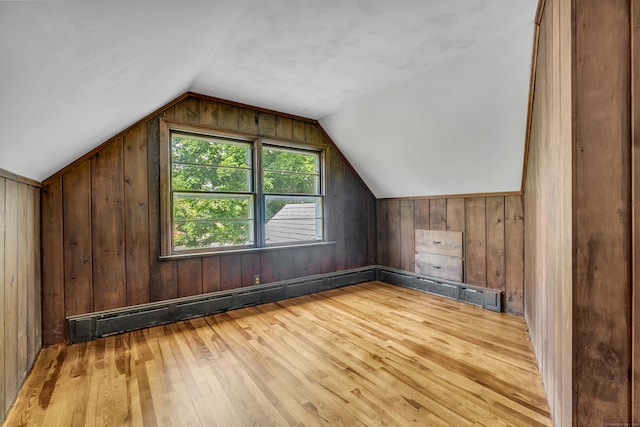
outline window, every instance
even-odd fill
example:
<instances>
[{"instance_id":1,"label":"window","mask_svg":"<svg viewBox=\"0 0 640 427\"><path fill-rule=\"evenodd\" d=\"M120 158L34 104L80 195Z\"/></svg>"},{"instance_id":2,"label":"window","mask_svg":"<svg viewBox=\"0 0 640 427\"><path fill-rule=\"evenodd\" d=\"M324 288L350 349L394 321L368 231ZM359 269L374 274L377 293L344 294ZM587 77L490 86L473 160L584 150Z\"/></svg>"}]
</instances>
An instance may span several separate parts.
<instances>
[{"instance_id":1,"label":"window","mask_svg":"<svg viewBox=\"0 0 640 427\"><path fill-rule=\"evenodd\" d=\"M165 195L169 198L163 221L166 228L163 249L165 255L174 254L309 243L323 241L322 152L316 149L257 139L248 139L227 135L203 134L181 129L168 130L168 143L161 161L169 166L165 169Z\"/></svg>"}]
</instances>

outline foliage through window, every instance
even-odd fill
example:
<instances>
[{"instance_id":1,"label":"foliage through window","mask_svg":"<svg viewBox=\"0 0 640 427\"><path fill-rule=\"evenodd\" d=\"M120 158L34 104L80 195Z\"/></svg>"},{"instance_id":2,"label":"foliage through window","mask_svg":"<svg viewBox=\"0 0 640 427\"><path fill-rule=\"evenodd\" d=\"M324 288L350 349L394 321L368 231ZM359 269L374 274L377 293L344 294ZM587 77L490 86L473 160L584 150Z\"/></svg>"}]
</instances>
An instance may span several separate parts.
<instances>
[{"instance_id":1,"label":"foliage through window","mask_svg":"<svg viewBox=\"0 0 640 427\"><path fill-rule=\"evenodd\" d=\"M170 163L171 247L172 252L182 252L288 244L323 240L323 201L321 177L321 152L269 145L260 142L193 134L185 132L173 131L170 135L169 159Z\"/></svg>"}]
</instances>

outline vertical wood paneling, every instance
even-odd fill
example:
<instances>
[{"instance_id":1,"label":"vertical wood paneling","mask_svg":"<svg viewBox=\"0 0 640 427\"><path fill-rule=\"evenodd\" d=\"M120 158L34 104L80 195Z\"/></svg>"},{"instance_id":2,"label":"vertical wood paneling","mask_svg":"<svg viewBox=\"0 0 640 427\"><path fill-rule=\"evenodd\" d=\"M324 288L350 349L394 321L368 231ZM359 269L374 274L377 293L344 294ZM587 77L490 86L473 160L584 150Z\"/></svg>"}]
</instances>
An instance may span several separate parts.
<instances>
[{"instance_id":1,"label":"vertical wood paneling","mask_svg":"<svg viewBox=\"0 0 640 427\"><path fill-rule=\"evenodd\" d=\"M19 313L18 300L18 194L18 183L7 178L5 186L5 197L7 201L5 205L5 242L4 283L4 358L5 380L4 384L5 396L16 396L18 389L18 317ZM4 409L5 413L11 403L11 399L6 399Z\"/></svg>"},{"instance_id":2,"label":"vertical wood paneling","mask_svg":"<svg viewBox=\"0 0 640 427\"><path fill-rule=\"evenodd\" d=\"M402 200L400 203L400 221L401 257L401 264L400 268L407 271L415 271L415 222L414 213L415 206L413 200Z\"/></svg>"},{"instance_id":3,"label":"vertical wood paneling","mask_svg":"<svg viewBox=\"0 0 640 427\"><path fill-rule=\"evenodd\" d=\"M149 241L149 206L147 161L148 163L147 140L148 133L146 124L142 124L128 131L124 136L124 190L125 226L126 271L127 305L136 305L145 303L150 301Z\"/></svg>"},{"instance_id":4,"label":"vertical wood paneling","mask_svg":"<svg viewBox=\"0 0 640 427\"><path fill-rule=\"evenodd\" d=\"M75 315L93 312L92 246L91 189L91 160L86 160L63 176L63 208L65 212L63 224L64 230L64 277L66 315Z\"/></svg>"},{"instance_id":5,"label":"vertical wood paneling","mask_svg":"<svg viewBox=\"0 0 640 427\"><path fill-rule=\"evenodd\" d=\"M323 248L322 269L322 273L328 273L336 271L336 264L335 260L336 256L336 249L334 244L330 246L324 246Z\"/></svg>"},{"instance_id":6,"label":"vertical wood paneling","mask_svg":"<svg viewBox=\"0 0 640 427\"><path fill-rule=\"evenodd\" d=\"M318 128L315 124L310 123L306 123L306 142L313 144L321 145L325 143Z\"/></svg>"},{"instance_id":7,"label":"vertical wood paneling","mask_svg":"<svg viewBox=\"0 0 640 427\"><path fill-rule=\"evenodd\" d=\"M27 280L29 268L34 268L29 258L27 239L28 239L27 206L29 200L28 195L28 186L24 184L18 184L17 193L17 260L16 289L17 296L16 301L17 347L17 375L16 392L26 376L27 368L28 341L27 334L28 311L27 288L31 285Z\"/></svg>"},{"instance_id":8,"label":"vertical wood paneling","mask_svg":"<svg viewBox=\"0 0 640 427\"><path fill-rule=\"evenodd\" d=\"M505 238L506 242L505 251L505 280L505 305L510 313L519 315L523 315L524 309L523 295L524 289L524 213L523 198L520 196L505 197Z\"/></svg>"},{"instance_id":9,"label":"vertical wood paneling","mask_svg":"<svg viewBox=\"0 0 640 427\"><path fill-rule=\"evenodd\" d=\"M218 127L218 103L214 101L208 100L200 99L199 106L199 121L201 125L212 127Z\"/></svg>"},{"instance_id":10,"label":"vertical wood paneling","mask_svg":"<svg viewBox=\"0 0 640 427\"><path fill-rule=\"evenodd\" d=\"M34 294L34 302L30 307L34 313L33 325L28 328L34 332L34 346L33 348L34 358L37 356L42 346L42 276L41 261L42 257L41 246L41 189L33 187L32 190L32 196L34 200L33 210L34 214L33 229L34 227L33 240L33 253L32 257L34 264L34 281L32 286Z\"/></svg>"},{"instance_id":11,"label":"vertical wood paneling","mask_svg":"<svg viewBox=\"0 0 640 427\"><path fill-rule=\"evenodd\" d=\"M202 262L198 257L194 259L182 259L177 262L177 273L178 293L178 297L183 297L203 294Z\"/></svg>"},{"instance_id":12,"label":"vertical wood paneling","mask_svg":"<svg viewBox=\"0 0 640 427\"><path fill-rule=\"evenodd\" d=\"M609 423L628 423L631 410L629 398L630 340L631 335L630 314L630 210L630 138L629 96L630 90L629 1L593 1L575 2L575 39L574 99L577 112L574 116L573 179L573 223L579 225L573 229L574 255L574 343L579 350L574 355L574 392L579 393L574 412L576 425L601 425Z\"/></svg>"},{"instance_id":13,"label":"vertical wood paneling","mask_svg":"<svg viewBox=\"0 0 640 427\"><path fill-rule=\"evenodd\" d=\"M261 281L264 283L268 283L275 282L279 280L278 268L278 263L279 259L277 251L266 251L261 253Z\"/></svg>"},{"instance_id":14,"label":"vertical wood paneling","mask_svg":"<svg viewBox=\"0 0 640 427\"><path fill-rule=\"evenodd\" d=\"M388 266L389 265L388 238L389 231L388 222L388 201L376 201L377 209L377 264Z\"/></svg>"},{"instance_id":15,"label":"vertical wood paneling","mask_svg":"<svg viewBox=\"0 0 640 427\"><path fill-rule=\"evenodd\" d=\"M388 242L388 246L387 250L389 267L399 269L401 266L401 240L400 207L400 200L392 200L387 202L387 214Z\"/></svg>"},{"instance_id":16,"label":"vertical wood paneling","mask_svg":"<svg viewBox=\"0 0 640 427\"><path fill-rule=\"evenodd\" d=\"M633 203L632 212L633 234L632 292L633 296L632 305L632 320L633 330L632 341L633 345L632 364L633 368L632 383L632 397L631 404L633 411L631 419L636 423L640 423L640 209L638 205L640 201L640 51L640 4L636 1L631 3L631 12L632 44L631 49L632 73L632 103L633 107L632 128L632 195Z\"/></svg>"},{"instance_id":17,"label":"vertical wood paneling","mask_svg":"<svg viewBox=\"0 0 640 427\"><path fill-rule=\"evenodd\" d=\"M124 249L124 224L122 164L122 139L118 139L91 158L92 202L93 280L94 310L99 311L126 306L126 301Z\"/></svg>"},{"instance_id":18,"label":"vertical wood paneling","mask_svg":"<svg viewBox=\"0 0 640 427\"><path fill-rule=\"evenodd\" d=\"M310 247L307 251L308 253L307 268L306 275L316 275L322 273L322 272L323 247ZM371 265L375 264L374 261Z\"/></svg>"},{"instance_id":19,"label":"vertical wood paneling","mask_svg":"<svg viewBox=\"0 0 640 427\"><path fill-rule=\"evenodd\" d=\"M278 262L279 280L286 280L290 279L294 277L294 269L293 250L289 249L278 250Z\"/></svg>"},{"instance_id":20,"label":"vertical wood paneling","mask_svg":"<svg viewBox=\"0 0 640 427\"><path fill-rule=\"evenodd\" d=\"M334 193L332 198L333 208L333 218L332 218L334 234L333 235L336 242L335 255L336 270L341 271L345 269L345 256L347 255L345 251L345 215L348 215L347 202L347 198L343 190L345 187L345 169L344 164L337 150L331 150L331 158L332 172L334 183Z\"/></svg>"},{"instance_id":21,"label":"vertical wood paneling","mask_svg":"<svg viewBox=\"0 0 640 427\"><path fill-rule=\"evenodd\" d=\"M239 120L240 116L239 111L239 107L232 105L220 103L218 109L219 109L218 120L218 124L220 128L233 131L239 131Z\"/></svg>"},{"instance_id":22,"label":"vertical wood paneling","mask_svg":"<svg viewBox=\"0 0 640 427\"><path fill-rule=\"evenodd\" d=\"M505 197L486 197L486 249L487 255L486 262L487 274L486 285L490 288L505 291Z\"/></svg>"},{"instance_id":23,"label":"vertical wood paneling","mask_svg":"<svg viewBox=\"0 0 640 427\"><path fill-rule=\"evenodd\" d=\"M220 256L214 256L212 257L207 257L202 259L202 269L203 291L205 293L215 292L220 291L221 287L220 282Z\"/></svg>"},{"instance_id":24,"label":"vertical wood paneling","mask_svg":"<svg viewBox=\"0 0 640 427\"><path fill-rule=\"evenodd\" d=\"M367 200L368 218L367 222L368 226L368 240L367 251L368 255L367 260L367 265L373 265L377 264L377 236L376 234L378 221L377 218L376 205L376 201L374 197L368 194L366 194Z\"/></svg>"},{"instance_id":25,"label":"vertical wood paneling","mask_svg":"<svg viewBox=\"0 0 640 427\"><path fill-rule=\"evenodd\" d=\"M239 131L245 133L254 135L258 135L258 115L257 111L250 109L244 108L240 108L238 113L239 115Z\"/></svg>"},{"instance_id":26,"label":"vertical wood paneling","mask_svg":"<svg viewBox=\"0 0 640 427\"><path fill-rule=\"evenodd\" d=\"M22 261L26 269L26 282L25 282L27 301L25 326L26 324L27 342L26 348L27 356L26 364L27 368L32 366L37 353L36 335L36 331L40 326L35 323L36 316L35 312L40 310L40 306L36 302L35 294L39 291L39 284L36 284L36 252L36 240L40 240L40 234L36 234L35 217L35 210L37 203L35 196L36 188L25 185L27 196L26 215L24 219L26 226L24 244L26 247L26 258ZM4 246L1 242L0 246Z\"/></svg>"},{"instance_id":27,"label":"vertical wood paneling","mask_svg":"<svg viewBox=\"0 0 640 427\"><path fill-rule=\"evenodd\" d=\"M122 307L130 305L252 285L255 275L260 274L263 283L372 264L376 262L376 201L333 146L326 148L325 183L326 238L337 243L320 247L279 249L258 254L208 256L188 259L160 259L161 250L160 143L160 118L221 129L327 146L320 131L314 123L202 98L196 96L186 98L143 123L125 131L122 138L112 140L88 161L89 177L83 184L91 186L89 195L81 200L91 200L90 207L81 211L74 205L54 206L55 198L48 197L47 214L49 237L44 246L54 248L57 236L73 236L66 233L75 217L90 214L86 229L90 237L89 264L82 265L90 270L94 302L93 310ZM51 336L52 342L62 342L65 311L64 304L61 310L49 313L60 326L61 335ZM50 270L55 274L55 264L73 271L74 265L65 265L63 257L58 253L46 260L54 267ZM52 291L64 297L64 292L55 291L56 282L45 279L44 295ZM72 170L62 173L63 180L74 179ZM75 292L68 292L68 305L74 304ZM70 200L79 199L75 194Z\"/></svg>"},{"instance_id":28,"label":"vertical wood paneling","mask_svg":"<svg viewBox=\"0 0 640 427\"><path fill-rule=\"evenodd\" d=\"M416 229L421 229L426 230L430 229L430 213L429 215L430 208L430 204L428 199L419 199L415 201L415 223Z\"/></svg>"},{"instance_id":29,"label":"vertical wood paneling","mask_svg":"<svg viewBox=\"0 0 640 427\"><path fill-rule=\"evenodd\" d=\"M48 345L63 342L65 337L64 321L65 315L63 240L62 232L63 226L62 179L58 178L43 187L42 192L42 282L42 308L43 344Z\"/></svg>"},{"instance_id":30,"label":"vertical wood paneling","mask_svg":"<svg viewBox=\"0 0 640 427\"><path fill-rule=\"evenodd\" d=\"M486 225L485 198L465 198L465 232L464 236L465 243L465 247L464 251L465 257L464 279L465 283L483 286L486 285L486 269L487 263L486 240Z\"/></svg>"},{"instance_id":31,"label":"vertical wood paneling","mask_svg":"<svg viewBox=\"0 0 640 427\"><path fill-rule=\"evenodd\" d=\"M262 136L276 136L276 116L272 114L261 112L259 113L258 134Z\"/></svg>"},{"instance_id":32,"label":"vertical wood paneling","mask_svg":"<svg viewBox=\"0 0 640 427\"><path fill-rule=\"evenodd\" d=\"M175 114L175 120L186 123L197 124L200 122L199 115L200 112L199 99L191 97L188 97L183 100L179 102L174 106Z\"/></svg>"},{"instance_id":33,"label":"vertical wood paneling","mask_svg":"<svg viewBox=\"0 0 640 427\"><path fill-rule=\"evenodd\" d=\"M302 250L297 250L293 251L293 277L300 277L308 275L308 269L309 257L308 252L306 249Z\"/></svg>"},{"instance_id":34,"label":"vertical wood paneling","mask_svg":"<svg viewBox=\"0 0 640 427\"><path fill-rule=\"evenodd\" d=\"M154 118L147 123L148 156L148 194L149 206L148 217L149 239L150 301L161 301L177 297L177 267L175 261L160 261L161 247L160 202L160 142L159 131L160 127L158 118ZM216 117L217 121L217 104L215 104Z\"/></svg>"},{"instance_id":35,"label":"vertical wood paneling","mask_svg":"<svg viewBox=\"0 0 640 427\"><path fill-rule=\"evenodd\" d=\"M304 122L297 120L293 120L292 127L292 136L294 141L302 142L306 142L306 125Z\"/></svg>"},{"instance_id":36,"label":"vertical wood paneling","mask_svg":"<svg viewBox=\"0 0 640 427\"><path fill-rule=\"evenodd\" d=\"M260 274L260 254L256 253L246 253L241 256L242 274L242 287L250 286L254 285L254 277Z\"/></svg>"},{"instance_id":37,"label":"vertical wood paneling","mask_svg":"<svg viewBox=\"0 0 640 427\"><path fill-rule=\"evenodd\" d=\"M39 229L40 189L8 178L0 177L0 424L5 418L6 412L16 396L41 347L40 284L40 236ZM59 286L63 285L62 274L59 275ZM60 196L60 189L57 185L56 196ZM58 241L61 256L61 237ZM62 270L61 264L58 273ZM64 302L60 300L61 307Z\"/></svg>"},{"instance_id":38,"label":"vertical wood paneling","mask_svg":"<svg viewBox=\"0 0 640 427\"><path fill-rule=\"evenodd\" d=\"M446 202L446 207L447 231L454 231L463 232L465 228L465 207L464 198L449 198Z\"/></svg>"},{"instance_id":39,"label":"vertical wood paneling","mask_svg":"<svg viewBox=\"0 0 640 427\"><path fill-rule=\"evenodd\" d=\"M0 312L2 316L0 323L0 341L2 348L0 351L0 423L5 419L5 365L5 350L6 346L5 341L5 322L4 318L7 312L4 299L6 282L4 278L6 249L5 238L6 222L5 218L6 206L6 179L0 176L0 278L2 285L0 288Z\"/></svg>"},{"instance_id":40,"label":"vertical wood paneling","mask_svg":"<svg viewBox=\"0 0 640 427\"><path fill-rule=\"evenodd\" d=\"M292 119L288 118L289 117L278 116L276 122L276 136L279 138L289 139L293 139L293 124Z\"/></svg>"},{"instance_id":41,"label":"vertical wood paneling","mask_svg":"<svg viewBox=\"0 0 640 427\"><path fill-rule=\"evenodd\" d=\"M446 203L446 199L430 199L430 225L429 229L433 230L437 230L446 231L447 223L446 214L447 216Z\"/></svg>"},{"instance_id":42,"label":"vertical wood paneling","mask_svg":"<svg viewBox=\"0 0 640 427\"><path fill-rule=\"evenodd\" d=\"M29 354L29 366L32 366L42 347L42 302L41 283L40 250L41 246L40 229L40 189L35 187L31 187L31 197L33 201L30 211L29 218L32 232L29 238L30 250L30 256L33 267L29 269L29 273L33 275L29 277L30 283L29 288L33 294L29 296L29 301L33 301L29 305L29 324L28 329L30 333Z\"/></svg>"},{"instance_id":43,"label":"vertical wood paneling","mask_svg":"<svg viewBox=\"0 0 640 427\"><path fill-rule=\"evenodd\" d=\"M220 259L221 276L220 289L225 290L235 289L241 287L242 277L241 257L237 255L222 255Z\"/></svg>"},{"instance_id":44,"label":"vertical wood paneling","mask_svg":"<svg viewBox=\"0 0 640 427\"><path fill-rule=\"evenodd\" d=\"M522 249L523 233L523 212L518 213L514 223L510 229L513 237L512 242L506 233L505 204L509 197L522 202L522 196L496 196L492 197L461 197L441 199L386 199L377 201L377 235L378 245L377 262L381 265L391 266L390 258L394 252L400 255L398 261L401 269L414 271L415 252L404 245L415 244L415 230L430 230L431 224L439 230L443 228L443 221L446 221L446 230L462 232L467 245L474 248L472 252L464 256L463 269L472 268L471 277L476 283L470 282L465 277L464 282L482 286L487 286L504 291L505 299L503 308L506 312L522 315L522 306L523 282L522 274L524 253ZM507 259L507 248L509 244L521 250L511 250L511 258ZM413 220L410 214L409 204L413 204ZM464 206L471 206L468 212ZM436 219L431 221L432 213ZM509 300L509 291L513 292Z\"/></svg>"}]
</instances>

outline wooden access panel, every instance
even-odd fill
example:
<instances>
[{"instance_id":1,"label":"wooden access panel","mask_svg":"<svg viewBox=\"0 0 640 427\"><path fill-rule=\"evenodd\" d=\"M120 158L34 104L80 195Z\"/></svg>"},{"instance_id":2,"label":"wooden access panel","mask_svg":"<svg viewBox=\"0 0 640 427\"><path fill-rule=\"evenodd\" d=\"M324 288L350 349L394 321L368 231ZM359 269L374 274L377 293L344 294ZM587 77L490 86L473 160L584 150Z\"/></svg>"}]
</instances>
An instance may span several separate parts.
<instances>
[{"instance_id":1,"label":"wooden access panel","mask_svg":"<svg viewBox=\"0 0 640 427\"><path fill-rule=\"evenodd\" d=\"M463 247L462 232L431 230L416 230L415 249L415 272L434 277L451 280L459 281L463 281Z\"/></svg>"}]
</instances>

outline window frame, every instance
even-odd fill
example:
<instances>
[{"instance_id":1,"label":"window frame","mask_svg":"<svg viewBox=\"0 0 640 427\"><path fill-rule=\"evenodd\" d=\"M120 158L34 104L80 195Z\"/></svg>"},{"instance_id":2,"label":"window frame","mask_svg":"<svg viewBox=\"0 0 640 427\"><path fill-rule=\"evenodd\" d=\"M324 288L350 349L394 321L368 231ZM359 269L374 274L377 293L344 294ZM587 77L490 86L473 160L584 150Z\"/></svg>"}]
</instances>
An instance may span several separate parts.
<instances>
[{"instance_id":1,"label":"window frame","mask_svg":"<svg viewBox=\"0 0 640 427\"><path fill-rule=\"evenodd\" d=\"M280 248L316 245L327 243L326 194L326 145L299 142L285 139L266 137L239 132L232 132L204 126L186 124L160 118L160 240L161 245L160 252L161 257L178 257L202 255L209 255L260 250L272 248ZM203 137L228 139L251 144L251 153L253 157L252 171L254 207L253 217L254 227L254 243L248 245L195 248L175 251L173 244L173 207L171 144L171 136L173 132L190 134ZM321 201L321 222L322 240L296 241L284 243L265 243L266 214L265 199L271 193L265 193L263 187L263 180L262 157L263 145L286 150L297 150L317 153L319 160L319 190L317 195L297 194L290 194L295 197L319 197ZM216 194L212 192L206 194Z\"/></svg>"}]
</instances>

